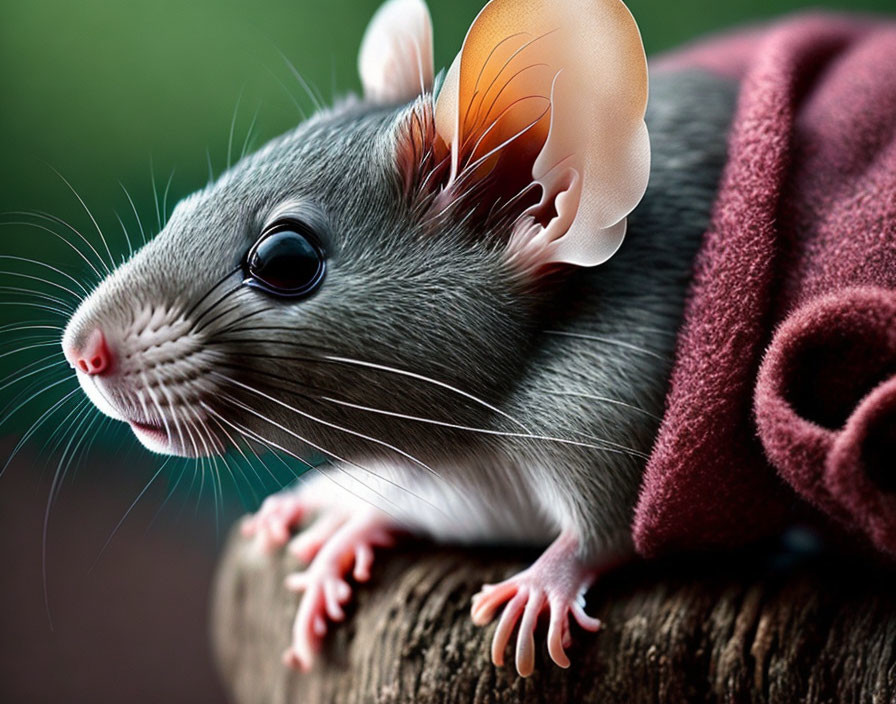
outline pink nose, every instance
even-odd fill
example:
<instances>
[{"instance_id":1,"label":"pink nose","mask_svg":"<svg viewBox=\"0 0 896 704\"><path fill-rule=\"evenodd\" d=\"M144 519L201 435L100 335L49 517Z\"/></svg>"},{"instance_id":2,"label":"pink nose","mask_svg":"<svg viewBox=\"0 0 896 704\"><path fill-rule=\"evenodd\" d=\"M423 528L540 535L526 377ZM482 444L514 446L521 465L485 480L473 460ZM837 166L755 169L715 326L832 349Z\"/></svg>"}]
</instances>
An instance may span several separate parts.
<instances>
[{"instance_id":1,"label":"pink nose","mask_svg":"<svg viewBox=\"0 0 896 704\"><path fill-rule=\"evenodd\" d=\"M111 368L113 360L112 354L101 329L97 328L88 336L81 349L71 348L66 350L66 356L75 368L89 375L99 375Z\"/></svg>"}]
</instances>

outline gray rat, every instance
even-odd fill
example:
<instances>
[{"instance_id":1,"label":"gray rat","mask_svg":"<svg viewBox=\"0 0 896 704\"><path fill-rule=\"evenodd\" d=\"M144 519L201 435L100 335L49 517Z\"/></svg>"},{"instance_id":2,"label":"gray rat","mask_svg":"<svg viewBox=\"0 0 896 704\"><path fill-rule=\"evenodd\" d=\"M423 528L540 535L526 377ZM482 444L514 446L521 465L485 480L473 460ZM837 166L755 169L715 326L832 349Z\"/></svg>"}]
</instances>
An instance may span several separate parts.
<instances>
[{"instance_id":1,"label":"gray rat","mask_svg":"<svg viewBox=\"0 0 896 704\"><path fill-rule=\"evenodd\" d=\"M491 650L498 666L516 627L515 665L523 677L534 670L536 621L549 612L548 651L557 665L569 666L570 619L593 632L601 623L584 612L584 593L599 574L632 553L630 525L644 465L656 433L692 262L708 219L722 163L736 89L722 78L696 73L668 73L652 78L645 125L647 70L637 26L619 1L493 0L479 13L454 64L441 81L433 75L429 14L421 0L391 0L376 15L365 37L360 60L364 99L342 101L243 159L214 182L180 202L162 231L83 300L67 327L62 346L88 396L108 415L126 421L149 450L198 457L252 444L301 458L312 448L330 457L330 466L266 501L242 529L266 548L281 547L304 520L315 519L290 544L309 567L288 579L287 587L304 592L285 661L308 668L331 620L340 621L351 590L347 578L368 578L375 548L387 547L404 532L444 541L548 546L533 566L497 585L486 585L473 601L472 619L484 625L503 607Z\"/></svg>"}]
</instances>

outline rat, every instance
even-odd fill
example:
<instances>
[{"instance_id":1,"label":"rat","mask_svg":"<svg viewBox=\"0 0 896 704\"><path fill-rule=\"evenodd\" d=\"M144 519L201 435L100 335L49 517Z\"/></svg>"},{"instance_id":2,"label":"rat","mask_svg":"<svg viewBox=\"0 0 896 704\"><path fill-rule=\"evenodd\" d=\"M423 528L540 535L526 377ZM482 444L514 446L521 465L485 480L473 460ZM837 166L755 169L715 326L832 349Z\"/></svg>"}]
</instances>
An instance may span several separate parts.
<instances>
[{"instance_id":1,"label":"rat","mask_svg":"<svg viewBox=\"0 0 896 704\"><path fill-rule=\"evenodd\" d=\"M462 544L517 544L545 548L532 566L498 584L487 585L472 599L472 620L483 626L499 615L490 655L500 667L511 644L516 671L527 677L535 667L537 621L547 614L547 651L557 666L568 667L573 624L596 632L602 623L585 611L584 595L599 576L633 554L630 524L644 466L657 430L693 261L707 224L724 157L737 88L725 79L693 71L661 73L650 80L638 26L620 0L491 0L476 17L450 70L434 74L430 15L422 0L389 0L370 21L358 59L364 97L343 99L238 162L213 182L181 201L159 233L97 286L80 305L64 330L63 349L88 397L106 414L127 423L151 452L197 457L258 447L304 460L313 449L331 461L265 501L241 530L267 550L288 546L308 567L288 577L286 588L303 592L284 662L307 670L332 622L341 621L355 582L369 579L375 554L407 534Z\"/></svg>"}]
</instances>

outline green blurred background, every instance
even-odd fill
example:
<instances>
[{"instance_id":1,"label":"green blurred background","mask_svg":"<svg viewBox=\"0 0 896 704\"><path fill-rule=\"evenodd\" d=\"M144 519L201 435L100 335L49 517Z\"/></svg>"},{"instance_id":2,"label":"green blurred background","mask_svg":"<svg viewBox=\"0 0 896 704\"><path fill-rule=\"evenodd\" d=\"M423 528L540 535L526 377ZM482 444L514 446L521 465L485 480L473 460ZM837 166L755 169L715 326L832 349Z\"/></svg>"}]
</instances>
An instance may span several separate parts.
<instances>
[{"instance_id":1,"label":"green blurred background","mask_svg":"<svg viewBox=\"0 0 896 704\"><path fill-rule=\"evenodd\" d=\"M168 186L167 208L207 180L207 155L216 173L246 144L256 146L296 124L313 105L284 60L286 56L325 101L358 88L355 64L358 42L378 0L286 1L148 0L0 0L0 222L40 221L10 213L41 210L72 223L100 246L90 218L54 169L68 179L92 211L118 260L127 250L116 212L134 237L140 230L119 183L125 184L150 235L165 217L157 214L153 180L160 199ZM134 445L126 429L113 430L108 422L69 472L48 523L44 521L48 493L61 449L46 440L61 424L55 420L34 435L0 481L0 701L222 701L210 664L205 634L206 593L222 528L256 499L248 488L225 487L223 505L213 500L209 487L179 479L175 464L154 483L119 528L115 527L161 463ZM800 0L679 0L631 0L649 55L714 30L780 15L808 5ZM42 342L30 333L0 333L0 406L7 409L0 428L0 463L35 417L74 384L67 382L9 416L17 394L71 374L63 366L20 380L46 353L62 359L55 344L16 353L21 346ZM0 224L0 255L29 257L49 263L92 285L95 280L88 267L54 236L31 226ZM432 0L437 67L449 64L481 3L477 0ZM0 291L0 324L63 323L58 314L23 304L47 302L5 288ZM813 5L857 11L893 12L894 0L844 0ZM42 275L38 268L4 258L0 269ZM33 281L5 274L0 285L33 287ZM113 538L100 559L96 557L112 532Z\"/></svg>"},{"instance_id":2,"label":"green blurred background","mask_svg":"<svg viewBox=\"0 0 896 704\"><path fill-rule=\"evenodd\" d=\"M150 172L161 195L171 177L167 208L206 181L208 154L217 174L226 163L229 143L235 155L241 150L256 115L249 144L257 146L294 125L312 104L284 61L286 56L325 100L357 89L356 52L365 24L379 3L375 0L333 0L329 2L202 0L181 3L170 0L115 2L104 0L2 0L0 7L0 151L3 167L0 177L0 211L45 211L66 220L97 241L89 218L53 168L69 180L90 207L117 257L127 250L115 213L119 213L133 234L139 229L118 181L131 192L148 231L159 229ZM806 4L798 0L685 0L672 4L655 0L634 0L629 4L639 22L649 55L718 28L786 13ZM55 237L32 227L4 225L0 230L0 253L33 257L58 265L91 283L90 271ZM468 24L480 6L479 0L436 0L430 4L436 30L436 65L447 65L459 47ZM894 0L843 0L815 5L877 11L894 10ZM15 354L0 358L0 375L5 376L38 357ZM17 306L1 306L0 324L25 317ZM6 429L21 430L28 414L20 414ZM6 291L6 300L20 300ZM7 222L20 217L2 216Z\"/></svg>"}]
</instances>

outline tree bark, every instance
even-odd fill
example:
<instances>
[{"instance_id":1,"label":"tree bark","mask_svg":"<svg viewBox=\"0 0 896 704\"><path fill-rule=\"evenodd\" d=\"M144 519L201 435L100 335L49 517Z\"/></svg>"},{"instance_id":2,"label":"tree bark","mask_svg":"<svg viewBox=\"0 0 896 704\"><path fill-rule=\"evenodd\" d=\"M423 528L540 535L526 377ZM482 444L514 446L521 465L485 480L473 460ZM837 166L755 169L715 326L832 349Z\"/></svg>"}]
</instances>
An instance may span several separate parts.
<instances>
[{"instance_id":1,"label":"tree bark","mask_svg":"<svg viewBox=\"0 0 896 704\"><path fill-rule=\"evenodd\" d=\"M371 582L358 586L345 622L332 626L312 673L300 674L281 664L299 597L283 588L283 578L299 566L286 552L264 557L233 531L220 564L213 594L213 639L220 672L235 702L242 704L326 703L571 702L870 702L882 704L896 702L896 577L877 568L832 562L830 557L786 563L753 553L729 557L703 557L633 565L603 579L589 593L588 612L607 624L598 635L573 628L572 666L564 671L550 662L539 630L540 649L534 675L522 680L511 667L495 668L487 658L493 627L477 628L469 620L469 600L484 582L497 582L527 565L535 555L506 549L472 550L413 543L396 550L378 553Z\"/></svg>"}]
</instances>

